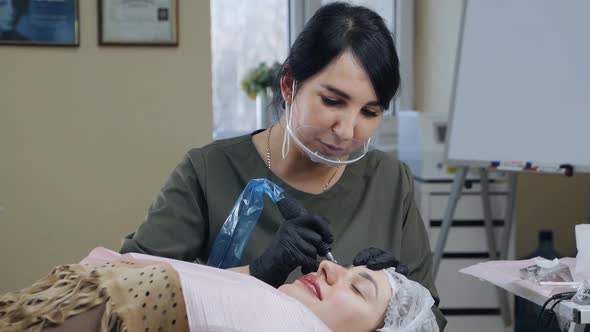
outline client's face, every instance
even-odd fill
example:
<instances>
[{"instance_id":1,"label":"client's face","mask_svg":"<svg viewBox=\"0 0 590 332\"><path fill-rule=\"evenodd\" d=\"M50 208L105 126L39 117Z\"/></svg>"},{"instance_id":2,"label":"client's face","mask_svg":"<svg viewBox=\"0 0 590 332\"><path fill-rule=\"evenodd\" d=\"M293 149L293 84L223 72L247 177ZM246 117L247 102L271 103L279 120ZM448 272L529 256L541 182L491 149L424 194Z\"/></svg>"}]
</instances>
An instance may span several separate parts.
<instances>
[{"instance_id":1,"label":"client's face","mask_svg":"<svg viewBox=\"0 0 590 332\"><path fill-rule=\"evenodd\" d=\"M386 309L392 294L390 285L384 271L372 271L363 266L346 268L325 260L321 263L317 272L308 274L291 284L286 284L280 287L279 290L300 301L319 317L332 331L373 331L382 326Z\"/></svg>"}]
</instances>

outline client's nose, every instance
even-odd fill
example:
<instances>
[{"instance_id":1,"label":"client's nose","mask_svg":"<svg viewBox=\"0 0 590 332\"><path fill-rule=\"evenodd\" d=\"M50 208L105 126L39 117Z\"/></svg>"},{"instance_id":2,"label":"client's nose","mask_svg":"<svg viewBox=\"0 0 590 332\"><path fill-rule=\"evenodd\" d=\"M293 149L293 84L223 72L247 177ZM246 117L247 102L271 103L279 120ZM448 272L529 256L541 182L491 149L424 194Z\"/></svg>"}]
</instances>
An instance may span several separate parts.
<instances>
[{"instance_id":1,"label":"client's nose","mask_svg":"<svg viewBox=\"0 0 590 332\"><path fill-rule=\"evenodd\" d=\"M336 283L345 276L348 270L345 268L339 265L327 260L323 260L319 265L318 274L322 277L324 277L327 284L332 285Z\"/></svg>"}]
</instances>

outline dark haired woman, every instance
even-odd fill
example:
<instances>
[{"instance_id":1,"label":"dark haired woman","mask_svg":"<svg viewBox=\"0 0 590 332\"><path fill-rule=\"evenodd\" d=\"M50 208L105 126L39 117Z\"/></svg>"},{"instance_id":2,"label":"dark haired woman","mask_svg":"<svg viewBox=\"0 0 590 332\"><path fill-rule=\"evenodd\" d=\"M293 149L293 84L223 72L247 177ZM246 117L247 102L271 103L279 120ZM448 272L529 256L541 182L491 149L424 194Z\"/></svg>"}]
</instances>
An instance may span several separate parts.
<instances>
[{"instance_id":1,"label":"dark haired woman","mask_svg":"<svg viewBox=\"0 0 590 332\"><path fill-rule=\"evenodd\" d=\"M134 233L124 239L121 252L137 252L189 261L206 261L215 239L236 199L251 179L267 178L301 201L312 214L285 220L276 207L265 208L242 258L244 266L236 269L277 287L284 283L291 272L300 266L303 272L315 271L319 264L317 257L322 242L331 243L336 257L356 257L352 262L339 262L381 269L403 263L407 268L408 277L427 287L438 304L438 297L432 276L431 251L424 225L414 201L412 176L407 166L385 153L370 149L370 138L376 131L387 108L400 86L399 62L392 37L381 17L367 8L340 3L322 6L309 21L294 43L281 69L275 101L286 109L277 124L245 136L217 141L206 146L189 151L174 171L150 208L145 220ZM437 307L433 307L441 330L447 323Z\"/></svg>"}]
</instances>

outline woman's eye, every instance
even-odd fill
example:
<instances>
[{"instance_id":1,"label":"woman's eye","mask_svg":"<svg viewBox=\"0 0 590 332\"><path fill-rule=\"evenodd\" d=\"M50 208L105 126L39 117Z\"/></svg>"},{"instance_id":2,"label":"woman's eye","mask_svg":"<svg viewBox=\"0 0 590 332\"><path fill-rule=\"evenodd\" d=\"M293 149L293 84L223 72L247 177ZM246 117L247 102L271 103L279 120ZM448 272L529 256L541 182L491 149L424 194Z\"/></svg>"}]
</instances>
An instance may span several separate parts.
<instances>
[{"instance_id":1,"label":"woman's eye","mask_svg":"<svg viewBox=\"0 0 590 332\"><path fill-rule=\"evenodd\" d=\"M351 287L353 291L354 292L358 295L364 298L363 294L360 291L354 284L351 284Z\"/></svg>"},{"instance_id":2,"label":"woman's eye","mask_svg":"<svg viewBox=\"0 0 590 332\"><path fill-rule=\"evenodd\" d=\"M377 117L379 116L379 112L370 109L364 108L362 110L363 114L369 117Z\"/></svg>"},{"instance_id":3,"label":"woman's eye","mask_svg":"<svg viewBox=\"0 0 590 332\"><path fill-rule=\"evenodd\" d=\"M331 106L337 105L341 103L339 100L333 99L326 97L322 96L322 100L324 104Z\"/></svg>"}]
</instances>

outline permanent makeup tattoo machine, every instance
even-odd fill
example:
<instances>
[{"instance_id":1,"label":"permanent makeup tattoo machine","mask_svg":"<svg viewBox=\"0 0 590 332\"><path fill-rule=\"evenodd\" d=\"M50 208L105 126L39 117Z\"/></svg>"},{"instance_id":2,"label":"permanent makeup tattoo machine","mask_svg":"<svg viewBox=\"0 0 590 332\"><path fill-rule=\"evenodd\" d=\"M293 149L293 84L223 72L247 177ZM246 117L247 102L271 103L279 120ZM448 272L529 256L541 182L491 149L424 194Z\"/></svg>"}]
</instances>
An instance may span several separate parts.
<instances>
[{"instance_id":1,"label":"permanent makeup tattoo machine","mask_svg":"<svg viewBox=\"0 0 590 332\"><path fill-rule=\"evenodd\" d=\"M285 195L285 197L276 203L282 215L287 219L292 219L309 213L302 204L291 196ZM332 262L337 263L337 262L331 252L332 250L329 244L322 242L319 249L319 254Z\"/></svg>"},{"instance_id":2,"label":"permanent makeup tattoo machine","mask_svg":"<svg viewBox=\"0 0 590 332\"><path fill-rule=\"evenodd\" d=\"M238 198L215 240L208 260L207 265L225 269L239 266L244 250L252 232L263 210L264 198L266 194L278 207L280 212L287 219L291 219L309 213L300 202L285 193L283 189L267 179L254 179L249 182L246 187ZM331 247L326 243L322 242L318 249L318 254L333 262L336 262L331 252Z\"/></svg>"}]
</instances>

